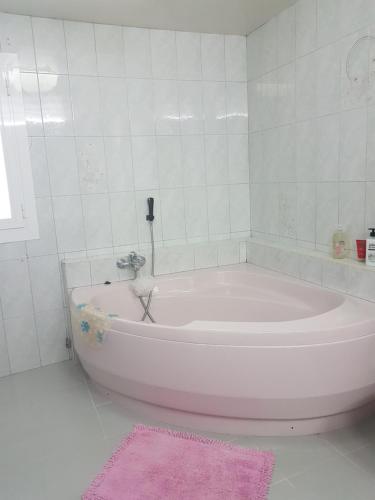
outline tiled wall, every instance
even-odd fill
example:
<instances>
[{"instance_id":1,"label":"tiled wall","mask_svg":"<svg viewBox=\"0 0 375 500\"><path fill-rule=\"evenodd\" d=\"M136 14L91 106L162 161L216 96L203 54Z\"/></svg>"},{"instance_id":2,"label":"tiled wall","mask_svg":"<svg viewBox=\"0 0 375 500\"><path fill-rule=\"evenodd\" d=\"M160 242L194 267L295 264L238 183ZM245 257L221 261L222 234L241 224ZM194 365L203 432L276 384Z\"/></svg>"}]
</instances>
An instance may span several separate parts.
<instances>
[{"instance_id":1,"label":"tiled wall","mask_svg":"<svg viewBox=\"0 0 375 500\"><path fill-rule=\"evenodd\" d=\"M251 228L255 236L275 239L327 251L335 226L340 222L348 229L351 239L366 237L366 227L375 226L375 0L299 0L296 4L248 36L248 55L249 137L251 192Z\"/></svg>"},{"instance_id":2,"label":"tiled wall","mask_svg":"<svg viewBox=\"0 0 375 500\"><path fill-rule=\"evenodd\" d=\"M220 240L210 242L180 245L175 245L168 247L158 248L155 257L155 276L161 275L234 264L245 263L247 258L247 240ZM134 279L134 272L128 269L119 269L116 264L118 257L114 255L110 256L106 255L71 259L67 258L63 260L63 270L67 292L75 287L102 284L108 281L113 282ZM150 251L146 250L142 252L146 259L146 264L139 272L139 276L145 275L149 277L151 270L151 260Z\"/></svg>"},{"instance_id":3,"label":"tiled wall","mask_svg":"<svg viewBox=\"0 0 375 500\"><path fill-rule=\"evenodd\" d=\"M292 248L281 241L260 240L252 238L247 241L247 262L269 269L330 289L341 292L370 301L375 302L375 268L366 268L362 263L349 259L334 259L320 252L296 247Z\"/></svg>"},{"instance_id":4,"label":"tiled wall","mask_svg":"<svg viewBox=\"0 0 375 500\"><path fill-rule=\"evenodd\" d=\"M146 198L154 195L156 202L155 236L159 246L243 237L249 232L249 203L246 68L246 37L163 31L87 24L0 14L0 40L2 52L15 52L19 55L40 227L41 240L0 245L0 376L65 359L68 354L64 346L67 325L61 282L60 260L64 257L117 253L149 244L149 234L145 220Z\"/></svg>"}]
</instances>

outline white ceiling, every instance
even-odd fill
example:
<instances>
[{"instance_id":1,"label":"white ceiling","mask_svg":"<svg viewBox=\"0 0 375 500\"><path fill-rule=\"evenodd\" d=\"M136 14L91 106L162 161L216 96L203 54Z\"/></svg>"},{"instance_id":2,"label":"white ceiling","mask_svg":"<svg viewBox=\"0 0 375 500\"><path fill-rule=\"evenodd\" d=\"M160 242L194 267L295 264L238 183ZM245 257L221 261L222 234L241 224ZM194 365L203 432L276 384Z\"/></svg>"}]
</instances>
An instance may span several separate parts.
<instances>
[{"instance_id":1,"label":"white ceiling","mask_svg":"<svg viewBox=\"0 0 375 500\"><path fill-rule=\"evenodd\" d=\"M189 31L219 33L248 34L285 8L295 3L297 0L0 0L0 11L11 13L93 22L99 23Z\"/></svg>"}]
</instances>

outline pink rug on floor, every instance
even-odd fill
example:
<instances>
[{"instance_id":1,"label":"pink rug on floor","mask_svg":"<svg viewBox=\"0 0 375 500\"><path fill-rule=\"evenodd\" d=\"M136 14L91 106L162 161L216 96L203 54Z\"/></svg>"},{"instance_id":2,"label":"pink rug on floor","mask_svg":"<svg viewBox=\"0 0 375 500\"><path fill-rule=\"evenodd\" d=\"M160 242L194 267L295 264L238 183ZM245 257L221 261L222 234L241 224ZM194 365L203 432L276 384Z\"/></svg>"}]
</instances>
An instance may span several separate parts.
<instances>
[{"instance_id":1,"label":"pink rug on floor","mask_svg":"<svg viewBox=\"0 0 375 500\"><path fill-rule=\"evenodd\" d=\"M129 436L124 439L118 448L84 494L81 500L265 500L271 479L274 460L274 455L270 452L250 450L219 441L208 439L195 435L158 428L137 425Z\"/></svg>"}]
</instances>

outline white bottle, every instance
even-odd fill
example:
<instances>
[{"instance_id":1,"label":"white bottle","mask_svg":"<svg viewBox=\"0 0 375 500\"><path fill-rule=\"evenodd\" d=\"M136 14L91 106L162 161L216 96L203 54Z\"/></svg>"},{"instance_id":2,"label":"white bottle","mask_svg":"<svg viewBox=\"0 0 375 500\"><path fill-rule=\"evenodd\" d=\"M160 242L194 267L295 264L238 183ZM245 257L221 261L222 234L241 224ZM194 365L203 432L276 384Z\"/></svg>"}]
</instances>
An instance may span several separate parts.
<instances>
[{"instance_id":1,"label":"white bottle","mask_svg":"<svg viewBox=\"0 0 375 500\"><path fill-rule=\"evenodd\" d=\"M375 266L375 228L369 228L370 233L370 237L366 240L366 265L371 266Z\"/></svg>"},{"instance_id":2,"label":"white bottle","mask_svg":"<svg viewBox=\"0 0 375 500\"><path fill-rule=\"evenodd\" d=\"M342 225L339 225L333 235L332 240L332 254L333 258L338 259L344 259L347 255L348 247L347 240L347 236L343 229Z\"/></svg>"}]
</instances>

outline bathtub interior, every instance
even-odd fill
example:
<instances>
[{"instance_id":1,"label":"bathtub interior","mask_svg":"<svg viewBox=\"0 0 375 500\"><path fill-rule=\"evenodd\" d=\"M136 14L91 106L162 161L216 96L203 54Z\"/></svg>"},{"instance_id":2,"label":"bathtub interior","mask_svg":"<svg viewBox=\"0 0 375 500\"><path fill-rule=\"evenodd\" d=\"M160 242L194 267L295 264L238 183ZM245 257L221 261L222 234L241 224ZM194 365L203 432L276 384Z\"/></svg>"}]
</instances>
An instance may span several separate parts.
<instances>
[{"instance_id":1,"label":"bathtub interior","mask_svg":"<svg viewBox=\"0 0 375 500\"><path fill-rule=\"evenodd\" d=\"M339 307L345 300L344 296L316 287L307 285L266 273L251 272L249 266L235 270L231 269L214 270L203 272L182 273L171 276L158 277L152 303L152 312L158 324L173 326L183 326L196 321L247 322L276 322L291 321L320 315ZM139 321L142 315L142 308L138 299L126 283L96 287L90 301L104 311L116 314L125 320Z\"/></svg>"}]
</instances>

